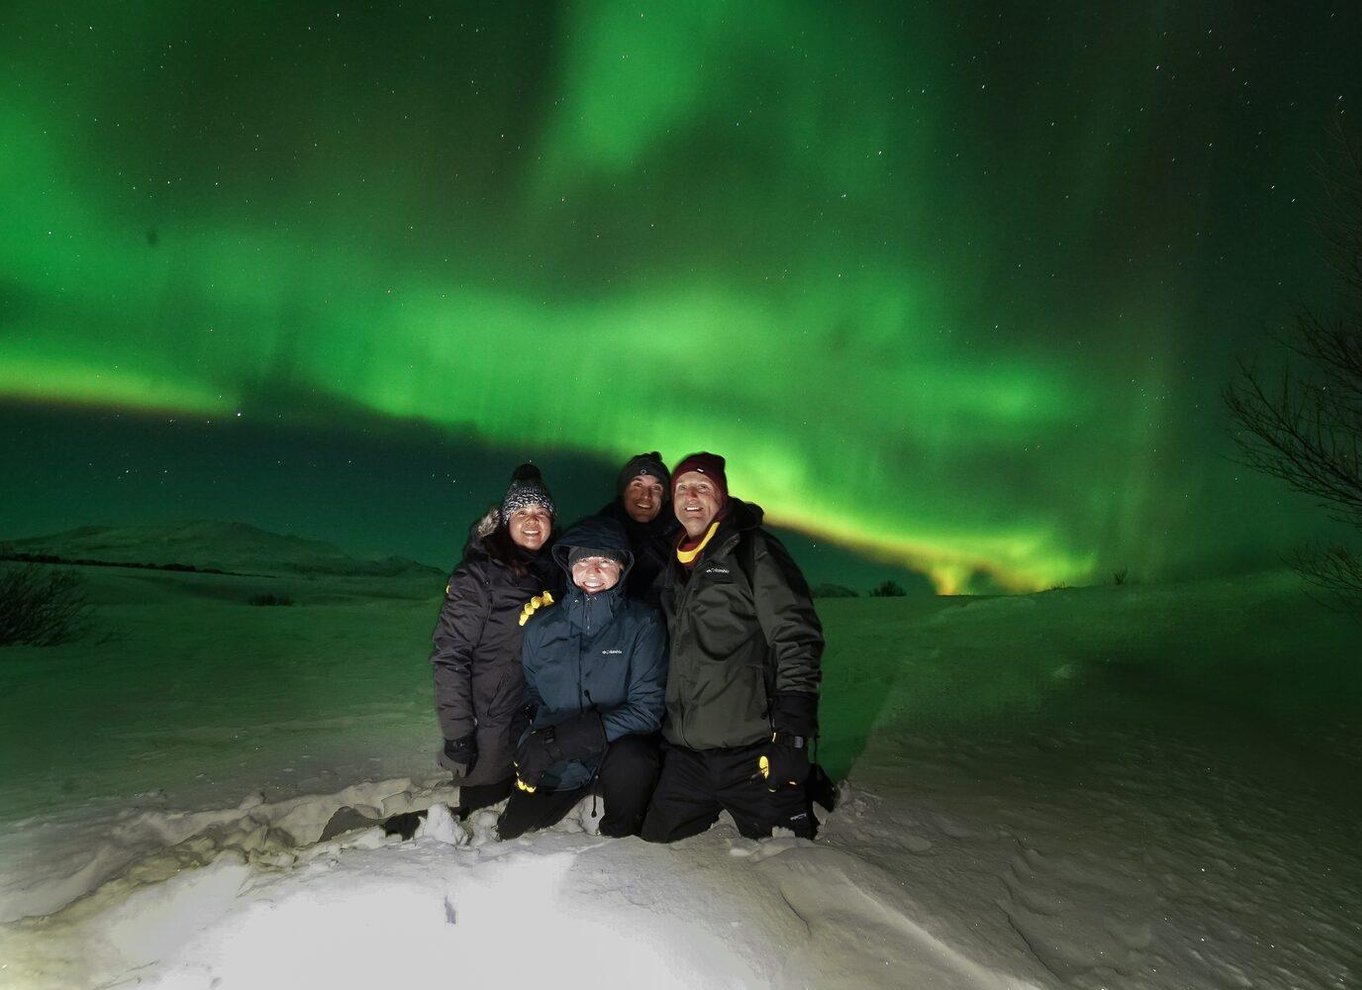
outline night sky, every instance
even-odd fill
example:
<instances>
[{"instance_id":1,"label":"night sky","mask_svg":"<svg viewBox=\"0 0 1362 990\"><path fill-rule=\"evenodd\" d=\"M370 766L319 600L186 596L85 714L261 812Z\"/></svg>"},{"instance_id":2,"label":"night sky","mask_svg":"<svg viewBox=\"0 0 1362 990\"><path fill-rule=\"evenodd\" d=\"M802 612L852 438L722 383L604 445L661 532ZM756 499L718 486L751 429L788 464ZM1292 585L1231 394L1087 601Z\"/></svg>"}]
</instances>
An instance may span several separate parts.
<instances>
[{"instance_id":1,"label":"night sky","mask_svg":"<svg viewBox=\"0 0 1362 990\"><path fill-rule=\"evenodd\" d=\"M447 566L474 514L500 494L515 462L534 457L571 517L603 503L624 457L656 447L671 461L702 447L728 456L731 489L799 532L812 579L864 582L912 568L943 590L1031 589L1112 579L1165 580L1272 566L1289 545L1319 534L1324 515L1299 496L1236 465L1219 392L1241 356L1271 360L1270 339L1300 302L1327 305L1331 286L1311 217L1325 199L1317 168L1362 102L1362 14L1357 3L1024 4L788 3L581 4L19 3L0 16L0 537L31 536L77 525L219 516Z\"/></svg>"}]
</instances>

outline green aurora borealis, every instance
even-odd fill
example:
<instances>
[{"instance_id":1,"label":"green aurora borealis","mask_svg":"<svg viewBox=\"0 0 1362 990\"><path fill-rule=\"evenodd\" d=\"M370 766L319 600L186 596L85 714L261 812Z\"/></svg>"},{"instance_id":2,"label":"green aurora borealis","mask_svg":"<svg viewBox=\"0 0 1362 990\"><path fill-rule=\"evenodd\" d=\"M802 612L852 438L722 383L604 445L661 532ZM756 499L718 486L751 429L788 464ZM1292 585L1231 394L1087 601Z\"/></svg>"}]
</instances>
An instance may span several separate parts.
<instances>
[{"instance_id":1,"label":"green aurora borealis","mask_svg":"<svg viewBox=\"0 0 1362 990\"><path fill-rule=\"evenodd\" d=\"M474 440L506 452L498 478L520 457L564 452L596 465L657 447L671 460L702 447L729 457L731 487L783 525L928 573L939 589L1035 588L1107 578L1118 567L1141 577L1174 577L1265 564L1321 522L1308 503L1234 465L1218 391L1239 357L1262 349L1298 299L1327 299L1328 283L1309 215L1323 197L1313 166L1358 104L1362 17L1353 6L1221 3L980 5L763 3L611 4L8 4L0 20L0 395L31 432L34 412L254 424L288 438L344 423ZM31 464L0 516L0 535L28 535L59 506L68 526L136 513L93 476L60 487ZM396 479L374 471L364 497L382 508ZM213 484L201 484L185 514L214 514ZM460 527L493 489L458 507ZM449 496L430 480L431 517ZM223 480L257 468L223 462Z\"/></svg>"}]
</instances>

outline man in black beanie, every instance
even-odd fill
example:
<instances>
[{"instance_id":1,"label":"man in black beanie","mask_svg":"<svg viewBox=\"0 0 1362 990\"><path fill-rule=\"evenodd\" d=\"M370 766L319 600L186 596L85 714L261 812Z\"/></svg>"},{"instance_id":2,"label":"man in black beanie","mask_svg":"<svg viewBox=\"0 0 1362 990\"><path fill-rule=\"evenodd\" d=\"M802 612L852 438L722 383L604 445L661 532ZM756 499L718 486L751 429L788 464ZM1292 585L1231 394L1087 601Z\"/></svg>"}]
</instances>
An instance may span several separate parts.
<instances>
[{"instance_id":1,"label":"man in black beanie","mask_svg":"<svg viewBox=\"0 0 1362 990\"><path fill-rule=\"evenodd\" d=\"M675 537L681 526L668 509L670 501L670 475L658 450L632 456L620 471L617 482L617 497L599 511L596 515L617 520L624 528L635 561L625 580L626 597L658 607L657 577L670 559Z\"/></svg>"}]
</instances>

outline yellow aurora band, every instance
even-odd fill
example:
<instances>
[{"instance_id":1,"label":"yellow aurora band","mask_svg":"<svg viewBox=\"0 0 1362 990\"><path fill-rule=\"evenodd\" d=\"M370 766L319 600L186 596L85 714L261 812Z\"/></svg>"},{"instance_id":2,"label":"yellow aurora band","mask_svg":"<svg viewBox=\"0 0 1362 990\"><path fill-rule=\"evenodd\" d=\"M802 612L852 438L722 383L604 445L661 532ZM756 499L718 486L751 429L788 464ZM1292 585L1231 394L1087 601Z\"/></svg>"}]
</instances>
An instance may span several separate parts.
<instances>
[{"instance_id":1,"label":"yellow aurora band","mask_svg":"<svg viewBox=\"0 0 1362 990\"><path fill-rule=\"evenodd\" d=\"M362 7L89 6L16 3L0 19L1 216L0 398L212 414L266 416L281 395L294 410L318 396L505 444L573 448L615 458L657 447L672 457L704 446L729 457L734 490L763 504L773 520L927 572L943 592L988 585L1023 590L1083 581L1116 566L1157 571L1184 520L1168 520L1168 498L1190 497L1173 438L1181 313L1162 239L1183 236L1180 219L1137 217L1157 229L1125 240L1110 181L1150 153L1160 34L1152 14L1084 89L1069 84L1086 47L1058 35L1040 46L1051 64L1022 98L993 103L985 67L960 75L976 45L957 19L889 3L834 15L824 4L684 4L642 12L617 5L561 5L552 16L382 13Z\"/></svg>"}]
</instances>

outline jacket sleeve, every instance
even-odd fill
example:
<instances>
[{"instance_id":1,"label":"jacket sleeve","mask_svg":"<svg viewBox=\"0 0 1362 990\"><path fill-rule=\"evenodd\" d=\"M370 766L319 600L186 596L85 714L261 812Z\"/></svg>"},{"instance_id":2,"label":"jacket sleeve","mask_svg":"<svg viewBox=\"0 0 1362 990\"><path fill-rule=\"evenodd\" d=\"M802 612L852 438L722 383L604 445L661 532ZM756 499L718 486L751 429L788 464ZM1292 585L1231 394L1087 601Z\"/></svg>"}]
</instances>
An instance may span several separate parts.
<instances>
[{"instance_id":1,"label":"jacket sleeve","mask_svg":"<svg viewBox=\"0 0 1362 990\"><path fill-rule=\"evenodd\" d=\"M644 734L654 732L660 727L665 707L665 690L667 671L667 639L666 630L661 618L651 611L640 624L629 660L629 678L627 699L623 704L600 714L607 741L611 742L625 735L633 733Z\"/></svg>"},{"instance_id":2,"label":"jacket sleeve","mask_svg":"<svg viewBox=\"0 0 1362 990\"><path fill-rule=\"evenodd\" d=\"M443 737L450 740L461 739L474 733L476 723L472 693L471 668L473 652L480 639L490 613L489 594L478 574L468 567L459 566L451 577L433 635L434 649L431 658L434 674L437 715Z\"/></svg>"},{"instance_id":3,"label":"jacket sleeve","mask_svg":"<svg viewBox=\"0 0 1362 990\"><path fill-rule=\"evenodd\" d=\"M752 573L753 593L758 620L770 646L774 662L774 689L777 696L788 693L818 694L821 677L821 659L824 647L823 631L813 605L811 592L800 570L778 539L763 530L752 536L755 541Z\"/></svg>"},{"instance_id":4,"label":"jacket sleeve","mask_svg":"<svg viewBox=\"0 0 1362 990\"><path fill-rule=\"evenodd\" d=\"M521 659L525 683L522 707L533 717L543 703L538 687L538 680L543 666L544 652L535 617L531 617L522 639L521 652Z\"/></svg>"}]
</instances>

